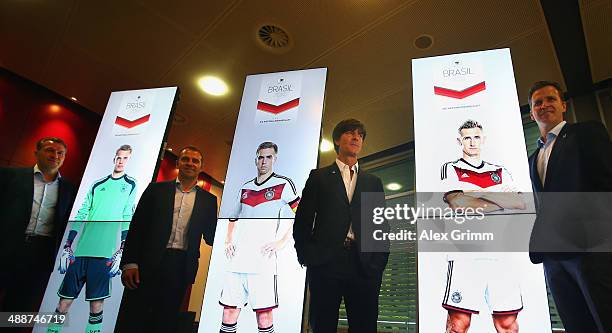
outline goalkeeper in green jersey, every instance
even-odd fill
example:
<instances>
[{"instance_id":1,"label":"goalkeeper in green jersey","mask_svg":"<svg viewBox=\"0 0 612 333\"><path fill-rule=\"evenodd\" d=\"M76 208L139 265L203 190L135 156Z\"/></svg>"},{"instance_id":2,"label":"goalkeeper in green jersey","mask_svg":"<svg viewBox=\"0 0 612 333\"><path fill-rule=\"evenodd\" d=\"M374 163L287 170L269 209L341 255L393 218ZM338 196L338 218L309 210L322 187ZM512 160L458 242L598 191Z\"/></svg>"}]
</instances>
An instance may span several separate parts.
<instances>
[{"instance_id":1,"label":"goalkeeper in green jersey","mask_svg":"<svg viewBox=\"0 0 612 333\"><path fill-rule=\"evenodd\" d=\"M125 168L132 154L132 148L128 145L123 145L117 150L113 160L114 166L112 174L95 181L89 189L81 207L78 211L70 231L60 259L59 272L65 276L58 292L60 298L56 312L63 314L67 313L72 303L78 296L85 284L86 290L85 300L90 302L90 314L85 333L102 332L103 306L104 299L111 296L111 278L120 274L119 266L123 249L123 245L126 238L133 212L136 193L136 180L125 173ZM47 332L60 333L62 325L50 325ZM120 246L117 250L117 239L120 234L121 240ZM78 241L74 242L76 235L80 235Z\"/></svg>"}]
</instances>

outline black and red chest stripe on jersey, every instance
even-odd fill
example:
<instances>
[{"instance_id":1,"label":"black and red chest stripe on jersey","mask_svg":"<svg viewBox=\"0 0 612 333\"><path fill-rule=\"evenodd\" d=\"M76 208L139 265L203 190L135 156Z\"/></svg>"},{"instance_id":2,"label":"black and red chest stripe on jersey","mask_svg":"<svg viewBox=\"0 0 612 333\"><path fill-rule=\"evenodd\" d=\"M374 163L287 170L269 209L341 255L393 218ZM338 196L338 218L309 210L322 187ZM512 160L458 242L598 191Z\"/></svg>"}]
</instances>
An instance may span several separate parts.
<instances>
[{"instance_id":1,"label":"black and red chest stripe on jersey","mask_svg":"<svg viewBox=\"0 0 612 333\"><path fill-rule=\"evenodd\" d=\"M498 185L502 183L502 167L492 171L478 172L472 170L464 169L454 166L453 167L456 173L459 181L473 184L481 188L487 188L493 186Z\"/></svg>"},{"instance_id":2,"label":"black and red chest stripe on jersey","mask_svg":"<svg viewBox=\"0 0 612 333\"><path fill-rule=\"evenodd\" d=\"M242 189L241 196L241 203L254 207L260 204L281 199L282 194L285 184L280 184L260 190Z\"/></svg>"}]
</instances>

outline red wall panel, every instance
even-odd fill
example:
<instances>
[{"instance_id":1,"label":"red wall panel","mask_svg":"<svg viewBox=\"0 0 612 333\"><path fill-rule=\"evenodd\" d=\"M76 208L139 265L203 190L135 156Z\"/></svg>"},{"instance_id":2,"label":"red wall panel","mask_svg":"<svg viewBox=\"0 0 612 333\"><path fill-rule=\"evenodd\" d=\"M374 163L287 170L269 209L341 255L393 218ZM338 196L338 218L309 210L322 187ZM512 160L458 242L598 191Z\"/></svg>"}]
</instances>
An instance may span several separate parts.
<instances>
[{"instance_id":1,"label":"red wall panel","mask_svg":"<svg viewBox=\"0 0 612 333\"><path fill-rule=\"evenodd\" d=\"M99 115L45 88L0 68L0 132L3 138L0 142L0 165L9 166L33 166L35 162L34 151L37 140L46 136L55 136L61 138L69 145L65 161L60 171L64 176L76 184L79 183L86 165L101 119Z\"/></svg>"}]
</instances>

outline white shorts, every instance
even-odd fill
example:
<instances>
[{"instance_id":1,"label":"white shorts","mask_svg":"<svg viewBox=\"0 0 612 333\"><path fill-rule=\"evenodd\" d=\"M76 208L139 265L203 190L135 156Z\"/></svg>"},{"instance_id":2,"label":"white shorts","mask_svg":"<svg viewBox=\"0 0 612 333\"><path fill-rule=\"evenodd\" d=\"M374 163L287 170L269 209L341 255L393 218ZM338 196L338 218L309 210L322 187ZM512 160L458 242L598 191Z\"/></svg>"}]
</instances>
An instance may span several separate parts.
<instances>
[{"instance_id":1,"label":"white shorts","mask_svg":"<svg viewBox=\"0 0 612 333\"><path fill-rule=\"evenodd\" d=\"M264 312L278 307L278 299L276 274L248 273L227 272L219 303L226 308L244 308L248 303L254 312Z\"/></svg>"},{"instance_id":2,"label":"white shorts","mask_svg":"<svg viewBox=\"0 0 612 333\"><path fill-rule=\"evenodd\" d=\"M442 304L445 309L474 314L478 314L484 301L487 304L490 312L494 315L516 314L521 311L523 307L520 287L516 281L517 277L512 275L511 270L504 266L502 261L494 257L478 258L448 260L447 282Z\"/></svg>"}]
</instances>

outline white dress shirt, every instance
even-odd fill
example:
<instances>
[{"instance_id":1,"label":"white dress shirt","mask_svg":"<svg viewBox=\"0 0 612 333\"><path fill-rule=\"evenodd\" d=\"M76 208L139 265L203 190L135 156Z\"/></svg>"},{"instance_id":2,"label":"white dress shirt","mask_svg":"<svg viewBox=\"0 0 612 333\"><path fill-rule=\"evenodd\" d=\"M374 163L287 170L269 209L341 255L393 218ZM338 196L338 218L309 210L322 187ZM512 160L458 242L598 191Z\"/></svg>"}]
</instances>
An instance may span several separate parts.
<instances>
[{"instance_id":1,"label":"white dress shirt","mask_svg":"<svg viewBox=\"0 0 612 333\"><path fill-rule=\"evenodd\" d=\"M352 200L355 189L357 180L358 167L358 163L357 163L351 167L344 163L338 159L336 159L336 163L340 171L346 192L349 204ZM354 241L355 237L352 228L352 223L347 234L347 238ZM351 170L354 172L351 178Z\"/></svg>"},{"instance_id":2,"label":"white dress shirt","mask_svg":"<svg viewBox=\"0 0 612 333\"><path fill-rule=\"evenodd\" d=\"M177 177L173 215L173 222L170 237L167 244L167 248L183 250L187 250L187 240L186 238L190 220L195 202L196 194L196 183L188 191L183 191L180 183Z\"/></svg>"},{"instance_id":3,"label":"white dress shirt","mask_svg":"<svg viewBox=\"0 0 612 333\"><path fill-rule=\"evenodd\" d=\"M172 226L171 233L166 248L182 250L187 250L187 240L186 238L190 220L195 202L196 194L196 184L187 191L183 191L180 183L177 177L176 184L175 195ZM139 267L137 263L128 263L122 266L122 271Z\"/></svg>"},{"instance_id":4,"label":"white dress shirt","mask_svg":"<svg viewBox=\"0 0 612 333\"><path fill-rule=\"evenodd\" d=\"M46 236L51 237L53 236L54 226L54 219L56 206L59 194L59 180L61 175L58 173L55 179L50 182L46 182L42 173L37 164L34 167L34 190L31 215L30 220L26 229L26 235Z\"/></svg>"},{"instance_id":5,"label":"white dress shirt","mask_svg":"<svg viewBox=\"0 0 612 333\"><path fill-rule=\"evenodd\" d=\"M549 131L546 135L546 143L541 139L543 138L538 138L537 144L539 149L539 152L537 158L537 171L543 186L545 184L548 161L552 151L558 135L563 128L566 124L566 121L563 121Z\"/></svg>"}]
</instances>

